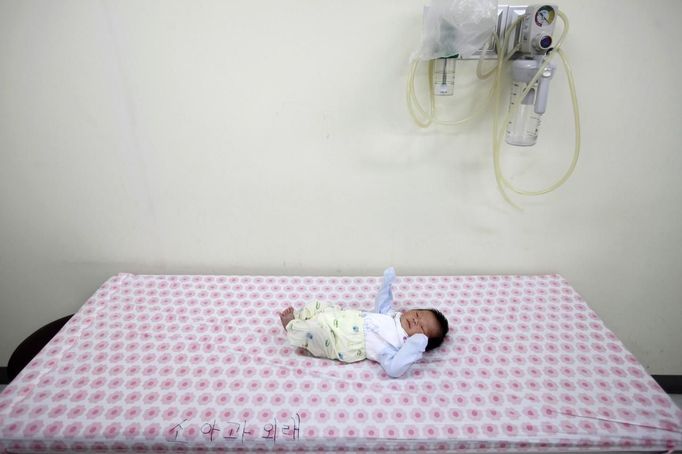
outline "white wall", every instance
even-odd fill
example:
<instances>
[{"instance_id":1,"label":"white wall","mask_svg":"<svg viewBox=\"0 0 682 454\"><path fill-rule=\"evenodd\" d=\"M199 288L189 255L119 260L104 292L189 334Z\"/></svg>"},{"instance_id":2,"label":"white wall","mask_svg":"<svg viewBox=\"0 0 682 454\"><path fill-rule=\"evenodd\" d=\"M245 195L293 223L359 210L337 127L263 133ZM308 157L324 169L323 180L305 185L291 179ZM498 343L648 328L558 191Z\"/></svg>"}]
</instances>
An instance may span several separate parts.
<instances>
[{"instance_id":1,"label":"white wall","mask_svg":"<svg viewBox=\"0 0 682 454\"><path fill-rule=\"evenodd\" d=\"M404 104L409 55L419 46L422 2L402 0L355 1L269 0L258 1L0 1L0 364L5 364L16 344L40 325L76 310L107 277L119 272L166 273L375 275L391 263L403 274L562 273L653 374L681 374L682 316L682 191L680 58L675 20L682 15L681 1L658 1L654 12L646 1L559 1L571 20L571 32L565 45L575 74L583 124L583 154L574 177L559 191L537 199L516 199L526 210L517 213L498 194L492 168L490 114L463 128L421 130L412 123ZM529 150L506 149L505 163L521 186L538 186L551 181L568 164L572 148L571 111L564 70L558 69L539 145ZM471 82L472 65L461 64L456 104L467 106L485 91Z\"/></svg>"}]
</instances>

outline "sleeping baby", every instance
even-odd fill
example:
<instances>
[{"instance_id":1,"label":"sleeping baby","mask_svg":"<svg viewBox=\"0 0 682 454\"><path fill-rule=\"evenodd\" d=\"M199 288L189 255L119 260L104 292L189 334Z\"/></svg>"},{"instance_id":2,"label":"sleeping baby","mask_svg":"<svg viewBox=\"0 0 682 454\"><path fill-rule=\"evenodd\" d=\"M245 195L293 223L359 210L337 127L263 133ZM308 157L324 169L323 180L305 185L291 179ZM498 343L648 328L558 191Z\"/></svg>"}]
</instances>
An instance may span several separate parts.
<instances>
[{"instance_id":1,"label":"sleeping baby","mask_svg":"<svg viewBox=\"0 0 682 454\"><path fill-rule=\"evenodd\" d=\"M339 360L347 363L369 359L380 363L388 375L395 378L404 374L412 364L418 361L424 353L441 345L448 331L448 321L437 309L414 309L401 313L392 310L393 297L391 287L396 275L394 268L388 268L384 273L384 281L376 297L374 313L355 310L344 310L320 301L312 301L296 312L291 306L279 314L290 343L294 346L305 348L314 356Z\"/></svg>"}]
</instances>

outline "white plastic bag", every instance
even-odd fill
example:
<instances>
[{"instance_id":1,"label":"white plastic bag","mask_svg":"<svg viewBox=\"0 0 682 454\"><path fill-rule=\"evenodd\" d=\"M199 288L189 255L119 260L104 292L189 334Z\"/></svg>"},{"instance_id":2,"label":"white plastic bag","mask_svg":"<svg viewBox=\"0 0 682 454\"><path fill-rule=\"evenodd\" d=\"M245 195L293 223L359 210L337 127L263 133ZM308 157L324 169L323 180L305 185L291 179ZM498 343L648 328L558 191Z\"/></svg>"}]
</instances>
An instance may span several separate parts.
<instances>
[{"instance_id":1,"label":"white plastic bag","mask_svg":"<svg viewBox=\"0 0 682 454\"><path fill-rule=\"evenodd\" d=\"M497 14L497 0L432 0L431 5L425 8L421 48L414 57L424 60L428 60L459 55L469 56L484 46L496 28Z\"/></svg>"}]
</instances>

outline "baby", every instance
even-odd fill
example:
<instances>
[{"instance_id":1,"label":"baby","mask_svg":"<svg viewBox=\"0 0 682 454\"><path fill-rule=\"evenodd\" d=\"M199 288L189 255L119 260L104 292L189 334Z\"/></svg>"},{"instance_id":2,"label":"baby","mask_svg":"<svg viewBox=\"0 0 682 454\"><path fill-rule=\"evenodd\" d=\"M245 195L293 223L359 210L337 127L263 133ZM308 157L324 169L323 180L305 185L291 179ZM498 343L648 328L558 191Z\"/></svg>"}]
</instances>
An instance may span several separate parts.
<instances>
[{"instance_id":1,"label":"baby","mask_svg":"<svg viewBox=\"0 0 682 454\"><path fill-rule=\"evenodd\" d=\"M305 348L315 356L328 358L350 363L365 359L369 359L380 363L388 375L395 378L404 374L410 366L421 358L424 352L438 347L443 341L448 331L448 321L437 309L415 309L400 313L392 310L393 297L391 287L396 275L393 267L384 271L384 281L375 299L375 311L344 310L315 300L296 312L291 306L279 314L290 342L293 346Z\"/></svg>"}]
</instances>

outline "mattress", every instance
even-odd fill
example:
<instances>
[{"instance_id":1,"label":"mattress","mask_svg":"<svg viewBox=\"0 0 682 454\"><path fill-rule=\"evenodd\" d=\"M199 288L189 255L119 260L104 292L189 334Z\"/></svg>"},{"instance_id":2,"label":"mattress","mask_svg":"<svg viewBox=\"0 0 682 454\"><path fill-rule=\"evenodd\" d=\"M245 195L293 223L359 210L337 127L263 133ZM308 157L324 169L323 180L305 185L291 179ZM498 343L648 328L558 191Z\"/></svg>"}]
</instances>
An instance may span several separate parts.
<instances>
[{"instance_id":1,"label":"mattress","mask_svg":"<svg viewBox=\"0 0 682 454\"><path fill-rule=\"evenodd\" d=\"M315 298L347 308L371 310L381 277L215 276L187 276L118 274L105 282L0 396L0 450L7 452L143 452L235 451L332 452L338 451L475 452L668 451L682 446L682 413L576 291L559 275L525 276L399 276L394 284L395 308L436 307L448 317L452 330L441 347L429 352L400 379L389 379L379 364L369 361L350 364L311 357L289 345L277 313L290 305L296 308Z\"/></svg>"}]
</instances>

